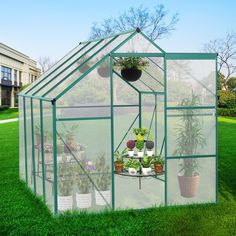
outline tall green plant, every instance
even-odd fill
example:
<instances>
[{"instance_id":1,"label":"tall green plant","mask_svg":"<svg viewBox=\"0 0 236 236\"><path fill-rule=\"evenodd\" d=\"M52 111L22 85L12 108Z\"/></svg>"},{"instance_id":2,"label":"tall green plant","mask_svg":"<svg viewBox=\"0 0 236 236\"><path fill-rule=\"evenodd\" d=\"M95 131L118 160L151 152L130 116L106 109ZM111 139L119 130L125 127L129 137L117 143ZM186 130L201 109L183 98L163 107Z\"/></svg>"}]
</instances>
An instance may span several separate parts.
<instances>
[{"instance_id":1,"label":"tall green plant","mask_svg":"<svg viewBox=\"0 0 236 236\"><path fill-rule=\"evenodd\" d=\"M189 156L196 155L199 147L204 147L206 143L205 138L202 132L202 129L199 117L196 113L197 111L194 109L184 109L180 110L181 114L180 119L180 124L176 131L177 138L176 139L176 145L177 147L172 155L185 156ZM184 171L184 176L193 176L198 174L197 170L199 166L197 158L185 158L180 165L181 168L180 171ZM186 98L181 101L180 105L181 107L188 106L199 106L199 99L197 95L192 94L191 98Z\"/></svg>"}]
</instances>

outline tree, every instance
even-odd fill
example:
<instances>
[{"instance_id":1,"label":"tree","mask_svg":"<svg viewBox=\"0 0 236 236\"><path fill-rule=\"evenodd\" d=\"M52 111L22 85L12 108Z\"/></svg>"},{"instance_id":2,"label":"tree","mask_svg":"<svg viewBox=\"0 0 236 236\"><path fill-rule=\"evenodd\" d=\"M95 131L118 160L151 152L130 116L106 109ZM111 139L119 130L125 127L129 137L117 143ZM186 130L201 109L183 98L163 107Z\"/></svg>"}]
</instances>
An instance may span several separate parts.
<instances>
[{"instance_id":1,"label":"tree","mask_svg":"<svg viewBox=\"0 0 236 236\"><path fill-rule=\"evenodd\" d=\"M52 67L56 62L57 61L53 61L49 58L51 57L40 57L38 60L38 62L42 70L42 73L46 72L46 71Z\"/></svg>"},{"instance_id":2,"label":"tree","mask_svg":"<svg viewBox=\"0 0 236 236\"><path fill-rule=\"evenodd\" d=\"M211 52L218 53L218 73L221 74L225 74L224 78L223 87L224 90L228 90L228 82L232 76L236 71L236 33L229 33L223 38L215 39L204 45L204 50L208 52Z\"/></svg>"},{"instance_id":3,"label":"tree","mask_svg":"<svg viewBox=\"0 0 236 236\"><path fill-rule=\"evenodd\" d=\"M138 27L142 30L153 40L159 39L168 36L171 32L175 30L175 26L179 19L178 14L176 13L172 15L168 21L166 19L169 13L163 5L155 5L153 12L148 8L142 7L142 5L136 8L131 7L126 11L121 14L116 18L111 17L106 19L100 23L95 22L91 28L90 39L99 38L109 36L113 34L134 29Z\"/></svg>"},{"instance_id":4,"label":"tree","mask_svg":"<svg viewBox=\"0 0 236 236\"><path fill-rule=\"evenodd\" d=\"M228 88L228 90L233 91L235 91L236 93L236 77L232 77L228 80L227 84Z\"/></svg>"}]
</instances>

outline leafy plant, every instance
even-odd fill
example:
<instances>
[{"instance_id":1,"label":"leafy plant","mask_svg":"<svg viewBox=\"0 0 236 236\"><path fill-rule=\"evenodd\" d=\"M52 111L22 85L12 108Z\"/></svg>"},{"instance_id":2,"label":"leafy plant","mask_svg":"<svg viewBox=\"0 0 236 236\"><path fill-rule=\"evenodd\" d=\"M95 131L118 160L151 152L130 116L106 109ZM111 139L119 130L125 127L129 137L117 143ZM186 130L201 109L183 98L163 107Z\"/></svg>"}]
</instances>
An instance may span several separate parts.
<instances>
[{"instance_id":1,"label":"leafy plant","mask_svg":"<svg viewBox=\"0 0 236 236\"><path fill-rule=\"evenodd\" d=\"M154 147L154 142L149 140L147 140L146 143L146 147L148 150L152 150Z\"/></svg>"},{"instance_id":2,"label":"leafy plant","mask_svg":"<svg viewBox=\"0 0 236 236\"><path fill-rule=\"evenodd\" d=\"M123 164L124 163L123 158L124 157L126 156L126 148L121 152L118 151L118 150L114 153L115 159L116 157L116 162L119 164Z\"/></svg>"},{"instance_id":3,"label":"leafy plant","mask_svg":"<svg viewBox=\"0 0 236 236\"><path fill-rule=\"evenodd\" d=\"M144 141L143 140L139 140L137 141L136 142L136 147L139 151L143 151L142 150L144 147Z\"/></svg>"},{"instance_id":4,"label":"leafy plant","mask_svg":"<svg viewBox=\"0 0 236 236\"><path fill-rule=\"evenodd\" d=\"M133 140L128 140L126 146L127 144L127 148L130 150L133 150L135 146L135 141Z\"/></svg>"},{"instance_id":5,"label":"leafy plant","mask_svg":"<svg viewBox=\"0 0 236 236\"><path fill-rule=\"evenodd\" d=\"M139 166L141 166L139 161L132 159L131 159L127 161L124 165L126 169L131 168L133 168L137 170L141 167Z\"/></svg>"},{"instance_id":6,"label":"leafy plant","mask_svg":"<svg viewBox=\"0 0 236 236\"><path fill-rule=\"evenodd\" d=\"M134 128L133 131L135 133L137 141L140 140L144 140L145 136L147 136L150 132L148 128Z\"/></svg>"},{"instance_id":7,"label":"leafy plant","mask_svg":"<svg viewBox=\"0 0 236 236\"><path fill-rule=\"evenodd\" d=\"M143 158L142 166L145 168L149 168L151 166L151 162L152 160L153 159L149 158L146 154Z\"/></svg>"},{"instance_id":8,"label":"leafy plant","mask_svg":"<svg viewBox=\"0 0 236 236\"><path fill-rule=\"evenodd\" d=\"M196 110L192 109L184 109L180 111L181 113L181 117L180 119L181 123L176 130L177 137L176 140L176 145L177 147L172 155L185 156L191 156L197 154L197 148L202 147L206 144L205 139L202 133L202 130L199 118L196 115ZM181 168L180 171L184 171L184 176L193 176L197 174L198 166L198 162L196 158L187 158L189 159L184 159L180 165ZM191 98L186 98L181 101L180 106L199 106L198 97L193 94Z\"/></svg>"},{"instance_id":9,"label":"leafy plant","mask_svg":"<svg viewBox=\"0 0 236 236\"><path fill-rule=\"evenodd\" d=\"M113 63L114 68L121 69L129 69L134 68L140 70L142 70L148 67L149 63L146 59L145 61L142 57L120 57L118 60Z\"/></svg>"},{"instance_id":10,"label":"leafy plant","mask_svg":"<svg viewBox=\"0 0 236 236\"><path fill-rule=\"evenodd\" d=\"M157 165L158 164L163 166L164 164L164 159L159 155L155 156L154 155L152 162L152 163Z\"/></svg>"},{"instance_id":11,"label":"leafy plant","mask_svg":"<svg viewBox=\"0 0 236 236\"><path fill-rule=\"evenodd\" d=\"M105 154L106 153L103 152L99 153L98 157L95 163L95 166L98 173L96 177L96 183L99 189L99 190L104 191L108 190L111 183L110 176L108 173L110 169L110 166L106 164Z\"/></svg>"}]
</instances>

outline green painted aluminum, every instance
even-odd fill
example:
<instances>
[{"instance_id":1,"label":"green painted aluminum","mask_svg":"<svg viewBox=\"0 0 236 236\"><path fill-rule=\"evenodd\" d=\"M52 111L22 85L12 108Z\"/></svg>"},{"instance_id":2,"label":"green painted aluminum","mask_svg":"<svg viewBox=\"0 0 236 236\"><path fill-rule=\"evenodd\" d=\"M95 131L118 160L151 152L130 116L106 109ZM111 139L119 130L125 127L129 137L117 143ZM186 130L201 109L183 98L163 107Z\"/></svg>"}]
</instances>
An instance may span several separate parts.
<instances>
[{"instance_id":1,"label":"green painted aluminum","mask_svg":"<svg viewBox=\"0 0 236 236\"><path fill-rule=\"evenodd\" d=\"M58 194L57 177L57 135L56 118L56 102L54 103L52 103L52 123L53 131L52 129L53 135L53 160L54 166L53 164L54 169L53 173L54 173L53 177L54 185L54 214L57 214L58 212Z\"/></svg>"},{"instance_id":2,"label":"green painted aluminum","mask_svg":"<svg viewBox=\"0 0 236 236\"><path fill-rule=\"evenodd\" d=\"M164 54L165 54L165 51L161 48L148 37L142 32L139 33L149 42L155 47L159 50Z\"/></svg>"},{"instance_id":3,"label":"green painted aluminum","mask_svg":"<svg viewBox=\"0 0 236 236\"><path fill-rule=\"evenodd\" d=\"M120 74L113 70L113 74L114 73L125 82L137 92L139 93L140 91L134 86L126 80L122 78L122 76Z\"/></svg>"},{"instance_id":4,"label":"green painted aluminum","mask_svg":"<svg viewBox=\"0 0 236 236\"><path fill-rule=\"evenodd\" d=\"M142 128L142 95L143 94L139 93L139 128Z\"/></svg>"},{"instance_id":5,"label":"green painted aluminum","mask_svg":"<svg viewBox=\"0 0 236 236\"><path fill-rule=\"evenodd\" d=\"M109 57L109 55L107 55L105 56L96 63L87 71L85 73L72 83L58 95L56 96L56 100L60 98L62 96L68 91L72 88L87 75L103 62L103 61ZM134 32L134 33L130 35L118 45L110 52L113 53L113 51L114 51L118 49L129 40L136 35L136 32ZM103 48L99 49L102 50L102 49Z\"/></svg>"},{"instance_id":6,"label":"green painted aluminum","mask_svg":"<svg viewBox=\"0 0 236 236\"><path fill-rule=\"evenodd\" d=\"M65 109L69 108L67 109L76 108L99 108L110 107L110 105L83 105L79 106L57 106L57 109ZM135 107L139 106L138 104L134 105L136 104L120 104L116 105L113 105L113 107Z\"/></svg>"},{"instance_id":7,"label":"green painted aluminum","mask_svg":"<svg viewBox=\"0 0 236 236\"><path fill-rule=\"evenodd\" d=\"M165 196L165 206L169 205L168 204L167 197L167 175L168 169L167 152L167 72L166 59L166 55L165 53L164 60L164 129L165 145L164 149L165 165L165 188L164 192Z\"/></svg>"},{"instance_id":8,"label":"green painted aluminum","mask_svg":"<svg viewBox=\"0 0 236 236\"><path fill-rule=\"evenodd\" d=\"M179 106L175 107L167 107L167 110L183 110L187 109L185 110L190 109L216 109L216 107L214 106Z\"/></svg>"},{"instance_id":9,"label":"green painted aluminum","mask_svg":"<svg viewBox=\"0 0 236 236\"><path fill-rule=\"evenodd\" d=\"M112 66L113 60L112 62L112 57L110 57L110 104L111 122L111 163L112 181L112 208L114 211L115 207L115 188L114 165L114 113L113 102L114 104L113 97L113 73Z\"/></svg>"},{"instance_id":10,"label":"green painted aluminum","mask_svg":"<svg viewBox=\"0 0 236 236\"><path fill-rule=\"evenodd\" d=\"M66 75L63 79L59 81L55 84L46 92L41 96L44 97L49 93L54 90L54 89L68 78L80 68L84 65L91 59L100 51L111 42L115 40L115 38L114 38L111 40L106 44L94 53L89 57L82 63L76 67L76 68ZM72 64L72 65L78 60L91 51L104 40L99 40L101 41L97 41L99 42L97 43L82 55L75 61ZM59 74L54 78L53 79L53 80L57 78L60 74ZM70 64L67 69L66 67L65 70L66 70L70 67L72 66ZM62 74L64 72L63 70Z\"/></svg>"},{"instance_id":11,"label":"green painted aluminum","mask_svg":"<svg viewBox=\"0 0 236 236\"><path fill-rule=\"evenodd\" d=\"M217 58L217 54L215 53L166 53L166 59L169 60L215 60Z\"/></svg>"},{"instance_id":12,"label":"green painted aluminum","mask_svg":"<svg viewBox=\"0 0 236 236\"><path fill-rule=\"evenodd\" d=\"M216 114L215 118L217 119L215 119L216 125L216 151L215 149L216 155L216 162L215 160L216 168L215 166L216 170L216 184L215 182L216 186L216 204L218 204L218 61L216 56L216 88L215 86L216 91L216 95L215 108Z\"/></svg>"},{"instance_id":13,"label":"green painted aluminum","mask_svg":"<svg viewBox=\"0 0 236 236\"><path fill-rule=\"evenodd\" d=\"M84 53L80 56L74 60L67 66L63 70L56 74L57 75L53 77L41 87L32 94L33 96L35 95L49 84L52 82L68 69L79 60L90 51L99 44L102 40L100 41L96 44L90 48ZM82 48L81 49L81 50L75 54L75 55L81 51L85 48L86 48L88 44L87 44ZM65 62L67 63L74 55ZM65 64L64 62L63 64Z\"/></svg>"},{"instance_id":14,"label":"green painted aluminum","mask_svg":"<svg viewBox=\"0 0 236 236\"><path fill-rule=\"evenodd\" d=\"M153 92L155 92L155 90L154 90L148 85L143 81L142 81L140 77L139 82L140 82L146 86L147 88Z\"/></svg>"},{"instance_id":15,"label":"green painted aluminum","mask_svg":"<svg viewBox=\"0 0 236 236\"><path fill-rule=\"evenodd\" d=\"M26 95L22 94L18 96L20 96L30 98L42 100L48 102L52 102L52 99L50 98L45 98L38 96Z\"/></svg>"},{"instance_id":16,"label":"green painted aluminum","mask_svg":"<svg viewBox=\"0 0 236 236\"><path fill-rule=\"evenodd\" d=\"M157 96L155 93L155 109L156 107L155 112L155 127L154 125L155 133L155 146L157 147ZM155 150L155 155L157 155L157 149L156 147Z\"/></svg>"},{"instance_id":17,"label":"green painted aluminum","mask_svg":"<svg viewBox=\"0 0 236 236\"><path fill-rule=\"evenodd\" d=\"M80 52L90 44L91 43L87 43L86 45L81 48L73 54L65 61L61 64L58 63L60 63L60 61L57 63L59 64L54 70L48 74L48 75L41 79L39 77L38 82L39 83L37 83L28 90L27 90L25 94L27 94L31 91L36 87L42 83L44 81L50 76L57 71L60 67L64 65L69 61L77 54ZM47 84L43 85L40 89L45 87L46 85ZM35 95L38 91L38 90L32 94L33 95ZM72 51L70 51L67 55L71 52Z\"/></svg>"},{"instance_id":18,"label":"green painted aluminum","mask_svg":"<svg viewBox=\"0 0 236 236\"><path fill-rule=\"evenodd\" d=\"M151 78L157 82L163 87L164 87L164 84L162 83L158 80L146 70L142 70L147 74L151 77Z\"/></svg>"},{"instance_id":19,"label":"green painted aluminum","mask_svg":"<svg viewBox=\"0 0 236 236\"><path fill-rule=\"evenodd\" d=\"M152 62L154 64L160 69L163 71L165 70L154 61L150 58L148 56L148 60Z\"/></svg>"},{"instance_id":20,"label":"green painted aluminum","mask_svg":"<svg viewBox=\"0 0 236 236\"><path fill-rule=\"evenodd\" d=\"M27 130L26 126L27 128L26 123L26 110L25 97L23 97L23 108L24 124L24 145L25 161L25 177L27 185L28 183L28 163L27 148Z\"/></svg>"},{"instance_id":21,"label":"green painted aluminum","mask_svg":"<svg viewBox=\"0 0 236 236\"><path fill-rule=\"evenodd\" d=\"M43 194L43 198L45 202L46 200L46 196L45 179L45 174L44 157L44 132L43 115L43 109L42 100L40 100L40 124L41 140L41 149L42 165L42 178Z\"/></svg>"},{"instance_id":22,"label":"green painted aluminum","mask_svg":"<svg viewBox=\"0 0 236 236\"><path fill-rule=\"evenodd\" d=\"M161 53L138 53L132 52L134 53L111 53L111 56L114 57L163 57L163 54Z\"/></svg>"},{"instance_id":23,"label":"green painted aluminum","mask_svg":"<svg viewBox=\"0 0 236 236\"><path fill-rule=\"evenodd\" d=\"M189 159L196 158L203 158L216 157L216 155L214 154L210 155L196 155L182 156L168 156L165 158L170 159L188 159L191 158Z\"/></svg>"},{"instance_id":24,"label":"green painted aluminum","mask_svg":"<svg viewBox=\"0 0 236 236\"><path fill-rule=\"evenodd\" d=\"M56 121L68 121L83 120L104 120L111 119L111 117L83 117L79 118L73 117L69 117L67 118L57 118Z\"/></svg>"},{"instance_id":25,"label":"green painted aluminum","mask_svg":"<svg viewBox=\"0 0 236 236\"><path fill-rule=\"evenodd\" d=\"M141 91L142 94L153 94L160 95L164 95L164 92L148 91Z\"/></svg>"},{"instance_id":26,"label":"green painted aluminum","mask_svg":"<svg viewBox=\"0 0 236 236\"><path fill-rule=\"evenodd\" d=\"M33 167L32 170L33 168L32 172L33 176L34 190L35 195L36 193L36 188L37 190L36 184L36 180L35 165L35 152L34 137L34 122L33 107L33 100L31 97L30 101L31 109L31 131L32 137L31 135L32 141L32 163Z\"/></svg>"}]
</instances>

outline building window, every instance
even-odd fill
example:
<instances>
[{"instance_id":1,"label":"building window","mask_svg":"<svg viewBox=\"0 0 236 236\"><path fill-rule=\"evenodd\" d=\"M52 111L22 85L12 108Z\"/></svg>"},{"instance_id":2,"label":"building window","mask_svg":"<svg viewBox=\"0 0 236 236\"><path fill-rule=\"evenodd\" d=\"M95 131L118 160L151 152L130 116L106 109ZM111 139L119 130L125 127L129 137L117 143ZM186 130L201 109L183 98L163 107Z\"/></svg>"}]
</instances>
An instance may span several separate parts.
<instances>
[{"instance_id":1,"label":"building window","mask_svg":"<svg viewBox=\"0 0 236 236\"><path fill-rule=\"evenodd\" d=\"M19 71L19 83L23 82L22 81L22 71Z\"/></svg>"},{"instance_id":2,"label":"building window","mask_svg":"<svg viewBox=\"0 0 236 236\"><path fill-rule=\"evenodd\" d=\"M32 84L34 80L34 76L32 75L31 75L31 82Z\"/></svg>"},{"instance_id":3,"label":"building window","mask_svg":"<svg viewBox=\"0 0 236 236\"><path fill-rule=\"evenodd\" d=\"M14 70L14 81L17 82L17 70Z\"/></svg>"},{"instance_id":4,"label":"building window","mask_svg":"<svg viewBox=\"0 0 236 236\"><path fill-rule=\"evenodd\" d=\"M1 79L6 80L10 80L11 82L11 77L12 69L4 66L1 66Z\"/></svg>"}]
</instances>

